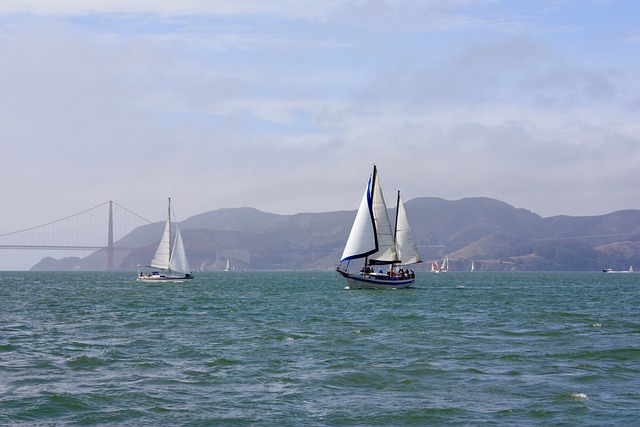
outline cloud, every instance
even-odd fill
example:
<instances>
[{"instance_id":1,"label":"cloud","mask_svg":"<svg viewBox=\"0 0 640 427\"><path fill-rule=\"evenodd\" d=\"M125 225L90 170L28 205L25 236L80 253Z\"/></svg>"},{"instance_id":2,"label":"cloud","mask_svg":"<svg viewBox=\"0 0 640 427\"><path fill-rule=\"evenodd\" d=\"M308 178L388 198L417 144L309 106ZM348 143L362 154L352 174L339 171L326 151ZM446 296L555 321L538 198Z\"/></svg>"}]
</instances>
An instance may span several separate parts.
<instances>
[{"instance_id":1,"label":"cloud","mask_svg":"<svg viewBox=\"0 0 640 427\"><path fill-rule=\"evenodd\" d=\"M451 198L488 195L545 215L565 214L586 215L640 206L636 186L640 164L640 127L637 123L640 88L637 65L629 54L635 46L622 39L626 26L593 46L585 28L607 22L583 22L555 7L539 10L487 1L334 2L113 2L1 2L0 7L0 92L0 144L3 155L1 190L10 208L2 225L8 232L53 220L112 199L147 218L161 218L165 198L172 195L183 218L217 208L247 206L278 213L355 209L374 161L388 183L403 190L405 200L420 196ZM591 3L584 13L601 10Z\"/></svg>"},{"instance_id":2,"label":"cloud","mask_svg":"<svg viewBox=\"0 0 640 427\"><path fill-rule=\"evenodd\" d=\"M88 0L80 2L72 0L55 0L43 2L38 0L8 0L0 3L0 14L21 14L25 13L39 15L72 16L91 14L151 14L165 16L201 16L274 15L282 17L297 17L312 16L326 13L337 5L344 4L344 0L330 0L323 2L288 0L275 0L266 2L261 0L218 0L214 2L206 0L185 0L178 2L171 0L139 0L134 2L123 0Z\"/></svg>"}]
</instances>

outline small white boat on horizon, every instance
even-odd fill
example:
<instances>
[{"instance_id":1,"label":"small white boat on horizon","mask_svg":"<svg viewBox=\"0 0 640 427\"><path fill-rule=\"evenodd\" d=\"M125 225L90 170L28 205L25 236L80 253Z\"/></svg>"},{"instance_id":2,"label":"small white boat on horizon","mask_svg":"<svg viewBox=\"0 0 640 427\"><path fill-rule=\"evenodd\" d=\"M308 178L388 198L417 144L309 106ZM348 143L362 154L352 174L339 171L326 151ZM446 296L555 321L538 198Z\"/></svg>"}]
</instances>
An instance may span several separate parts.
<instances>
[{"instance_id":1,"label":"small white boat on horizon","mask_svg":"<svg viewBox=\"0 0 640 427\"><path fill-rule=\"evenodd\" d=\"M628 270L614 270L611 268L602 269L602 272L609 273L633 273L635 272L633 268L633 266L630 266Z\"/></svg>"}]
</instances>

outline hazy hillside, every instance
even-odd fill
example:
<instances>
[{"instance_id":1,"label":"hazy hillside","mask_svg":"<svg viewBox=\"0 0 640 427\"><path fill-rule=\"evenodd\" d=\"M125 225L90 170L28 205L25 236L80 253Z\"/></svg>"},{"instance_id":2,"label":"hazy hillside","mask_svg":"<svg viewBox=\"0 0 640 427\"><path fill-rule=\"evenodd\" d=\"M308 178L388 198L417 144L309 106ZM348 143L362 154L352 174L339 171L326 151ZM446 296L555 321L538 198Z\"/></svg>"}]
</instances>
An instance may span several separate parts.
<instances>
[{"instance_id":1,"label":"hazy hillside","mask_svg":"<svg viewBox=\"0 0 640 427\"><path fill-rule=\"evenodd\" d=\"M451 270L468 270L472 260L478 270L558 271L597 270L602 268L627 269L631 264L640 267L640 210L621 211L599 216L580 217L560 216L543 218L525 209L518 209L498 200L486 198L467 198L455 201L423 197L406 202L407 213L425 263L416 266L416 270L429 269L431 261L449 257ZM180 224L192 269L222 270L228 258L233 267L240 270L310 269L333 269L338 261L355 215L355 211L280 215L262 212L251 207L211 211L191 217ZM151 259L163 228L163 224L153 224L138 228L117 243L120 247L139 247L129 252L117 252L116 261L119 269L135 269L137 264L146 264ZM95 253L83 259L44 260L33 268L39 270L63 269L102 270L106 263L106 253Z\"/></svg>"}]
</instances>

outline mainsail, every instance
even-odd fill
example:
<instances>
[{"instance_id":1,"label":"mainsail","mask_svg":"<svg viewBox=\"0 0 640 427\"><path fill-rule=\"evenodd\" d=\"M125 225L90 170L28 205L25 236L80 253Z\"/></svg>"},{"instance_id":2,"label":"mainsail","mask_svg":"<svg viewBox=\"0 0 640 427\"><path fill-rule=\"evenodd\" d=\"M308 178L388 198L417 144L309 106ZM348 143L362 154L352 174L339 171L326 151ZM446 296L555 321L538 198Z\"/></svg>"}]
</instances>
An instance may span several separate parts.
<instances>
[{"instance_id":1,"label":"mainsail","mask_svg":"<svg viewBox=\"0 0 640 427\"><path fill-rule=\"evenodd\" d=\"M171 204L169 198L169 204L167 218L163 235L160 242L153 259L149 265L151 267L185 274L190 273L190 269L180 232L176 224L176 232L172 251L171 238Z\"/></svg>"},{"instance_id":2,"label":"mainsail","mask_svg":"<svg viewBox=\"0 0 640 427\"><path fill-rule=\"evenodd\" d=\"M157 268L166 270L170 268L171 250L171 243L170 239L171 233L171 225L170 216L171 212L170 203L170 198L169 200L169 205L166 223L163 235L160 242L153 259L149 265L149 267Z\"/></svg>"}]
</instances>

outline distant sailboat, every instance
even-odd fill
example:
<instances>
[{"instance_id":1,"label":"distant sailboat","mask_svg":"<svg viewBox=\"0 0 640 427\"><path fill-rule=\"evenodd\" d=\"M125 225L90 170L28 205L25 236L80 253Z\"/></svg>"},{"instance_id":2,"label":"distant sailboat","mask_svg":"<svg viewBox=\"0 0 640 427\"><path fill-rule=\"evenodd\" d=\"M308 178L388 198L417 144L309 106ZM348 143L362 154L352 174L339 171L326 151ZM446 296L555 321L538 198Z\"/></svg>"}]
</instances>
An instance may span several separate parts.
<instances>
[{"instance_id":1,"label":"distant sailboat","mask_svg":"<svg viewBox=\"0 0 640 427\"><path fill-rule=\"evenodd\" d=\"M470 269L471 272L475 271L475 266L473 261L472 261Z\"/></svg>"},{"instance_id":2,"label":"distant sailboat","mask_svg":"<svg viewBox=\"0 0 640 427\"><path fill-rule=\"evenodd\" d=\"M223 270L227 272L230 271L230 264L229 259L227 259L226 264L225 270Z\"/></svg>"},{"instance_id":3,"label":"distant sailboat","mask_svg":"<svg viewBox=\"0 0 640 427\"><path fill-rule=\"evenodd\" d=\"M176 223L175 230L175 237L173 245L171 243L171 201L169 198L168 213L164 232L154 257L148 267L154 268L162 271L153 271L149 273L141 272L138 264L138 275L137 280L144 282L156 282L160 281L177 282L193 279L190 269L180 232Z\"/></svg>"},{"instance_id":4,"label":"distant sailboat","mask_svg":"<svg viewBox=\"0 0 640 427\"><path fill-rule=\"evenodd\" d=\"M633 266L630 266L628 270L614 270L611 268L602 269L603 272L608 273L633 273L635 272L633 268Z\"/></svg>"},{"instance_id":5,"label":"distant sailboat","mask_svg":"<svg viewBox=\"0 0 640 427\"><path fill-rule=\"evenodd\" d=\"M391 223L379 180L376 165L370 177L340 262L336 271L346 279L348 288L395 289L410 287L415 281L415 276L412 270L400 267L421 262L414 237L399 192L397 198L395 228ZM349 271L350 261L363 258L364 264L358 273ZM384 272L381 267L374 266L391 266Z\"/></svg>"},{"instance_id":6,"label":"distant sailboat","mask_svg":"<svg viewBox=\"0 0 640 427\"><path fill-rule=\"evenodd\" d=\"M448 271L448 258L445 258L442 262L440 266L438 265L437 261L433 261L431 266L431 270L430 271L435 273L446 272Z\"/></svg>"}]
</instances>

